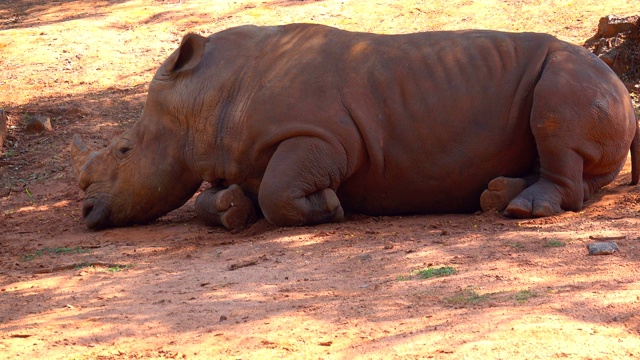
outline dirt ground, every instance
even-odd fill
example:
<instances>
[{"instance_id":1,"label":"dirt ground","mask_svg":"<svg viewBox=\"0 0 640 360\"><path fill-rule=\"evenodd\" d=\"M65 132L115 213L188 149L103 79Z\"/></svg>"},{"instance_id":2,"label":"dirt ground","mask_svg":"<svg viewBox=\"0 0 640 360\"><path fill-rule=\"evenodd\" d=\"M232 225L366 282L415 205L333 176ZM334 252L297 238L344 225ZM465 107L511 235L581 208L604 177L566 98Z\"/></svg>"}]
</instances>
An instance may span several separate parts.
<instances>
[{"instance_id":1,"label":"dirt ground","mask_svg":"<svg viewBox=\"0 0 640 360\"><path fill-rule=\"evenodd\" d=\"M263 220L237 234L205 226L195 218L192 202L149 225L95 232L86 230L79 213L83 196L74 179L68 157L70 137L77 132L93 147L104 146L113 133L130 126L139 116L153 72L188 32L208 34L239 24L323 23L350 30L403 33L425 30L474 28L547 32L580 45L594 34L600 17L609 14L631 15L638 12L637 0L377 1L202 1L103 0L71 1L4 0L0 5L0 105L9 113L9 133L0 162L0 358L93 359L191 358L253 359L276 358L345 359L433 358L438 359L530 359L541 358L608 359L640 359L640 187L629 187L629 168L588 203L584 211L544 219L511 221L496 213L394 217L351 216L345 223L296 228L277 228ZM621 251L607 256L587 256L587 244L604 239L614 239ZM27 134L24 123L35 116L50 117L54 130L43 134ZM443 268L454 274L422 279L421 270Z\"/></svg>"}]
</instances>

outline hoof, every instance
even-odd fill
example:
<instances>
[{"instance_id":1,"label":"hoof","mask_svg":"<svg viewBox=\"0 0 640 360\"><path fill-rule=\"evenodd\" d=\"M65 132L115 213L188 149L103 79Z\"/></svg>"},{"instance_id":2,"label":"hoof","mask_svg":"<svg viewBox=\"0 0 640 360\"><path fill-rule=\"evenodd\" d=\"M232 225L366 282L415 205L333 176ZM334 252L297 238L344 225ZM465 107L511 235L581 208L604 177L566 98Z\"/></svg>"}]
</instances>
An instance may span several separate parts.
<instances>
[{"instance_id":1,"label":"hoof","mask_svg":"<svg viewBox=\"0 0 640 360\"><path fill-rule=\"evenodd\" d=\"M342 222L344 219L344 212L339 200L337 196L333 190L329 189L325 189L322 194L327 208L326 210L332 214L325 221L332 222Z\"/></svg>"},{"instance_id":2,"label":"hoof","mask_svg":"<svg viewBox=\"0 0 640 360\"><path fill-rule=\"evenodd\" d=\"M226 227L227 229L235 231L243 229L255 221L256 217L254 205L250 199L244 195L244 193L238 185L233 185L228 189L221 191L216 198L216 208L220 211L221 215L220 217L222 225Z\"/></svg>"},{"instance_id":3,"label":"hoof","mask_svg":"<svg viewBox=\"0 0 640 360\"><path fill-rule=\"evenodd\" d=\"M481 194L480 200L480 204L483 211L495 210L501 212L507 208L511 201L523 191L527 185L525 180L520 178L515 178L499 177L494 179L488 184L488 188Z\"/></svg>"},{"instance_id":4,"label":"hoof","mask_svg":"<svg viewBox=\"0 0 640 360\"><path fill-rule=\"evenodd\" d=\"M504 212L504 215L513 218L525 218L548 217L560 213L562 210L557 206L552 206L548 201L529 201L523 198L516 198L507 207Z\"/></svg>"},{"instance_id":5,"label":"hoof","mask_svg":"<svg viewBox=\"0 0 640 360\"><path fill-rule=\"evenodd\" d=\"M563 212L561 188L549 181L544 180L540 180L528 188L511 201L504 212L505 216L517 218L531 218L552 216ZM574 206L569 206L564 209L571 210L579 210L583 201L576 202Z\"/></svg>"},{"instance_id":6,"label":"hoof","mask_svg":"<svg viewBox=\"0 0 640 360\"><path fill-rule=\"evenodd\" d=\"M196 200L196 211L199 217L208 224L213 225L222 225L228 229L234 231L240 230L256 220L255 208L253 203L244 193L240 186L232 184L229 188L221 190L211 188L200 194Z\"/></svg>"}]
</instances>

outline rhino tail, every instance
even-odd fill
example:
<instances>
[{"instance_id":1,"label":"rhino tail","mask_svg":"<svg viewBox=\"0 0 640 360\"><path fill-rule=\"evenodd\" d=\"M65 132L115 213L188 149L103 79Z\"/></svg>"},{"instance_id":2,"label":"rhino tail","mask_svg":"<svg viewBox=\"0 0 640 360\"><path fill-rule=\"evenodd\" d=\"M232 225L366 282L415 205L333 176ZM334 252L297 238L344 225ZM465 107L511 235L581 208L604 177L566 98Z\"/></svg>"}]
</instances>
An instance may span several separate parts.
<instances>
[{"instance_id":1,"label":"rhino tail","mask_svg":"<svg viewBox=\"0 0 640 360\"><path fill-rule=\"evenodd\" d=\"M637 117L636 120L636 128L634 137L632 141L630 149L631 157L631 175L632 177L630 185L637 185L640 179L640 130Z\"/></svg>"}]
</instances>

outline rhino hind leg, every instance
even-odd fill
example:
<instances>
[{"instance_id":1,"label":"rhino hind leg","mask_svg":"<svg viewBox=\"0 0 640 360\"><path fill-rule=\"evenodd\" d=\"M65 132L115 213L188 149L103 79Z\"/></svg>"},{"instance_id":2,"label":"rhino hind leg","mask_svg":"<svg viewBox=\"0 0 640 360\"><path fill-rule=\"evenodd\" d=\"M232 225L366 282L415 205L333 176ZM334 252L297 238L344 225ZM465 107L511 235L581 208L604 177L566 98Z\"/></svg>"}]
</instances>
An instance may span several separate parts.
<instances>
[{"instance_id":1,"label":"rhino hind leg","mask_svg":"<svg viewBox=\"0 0 640 360\"><path fill-rule=\"evenodd\" d=\"M571 211L578 211L582 209L585 191L584 191L583 168L585 161L585 152L581 151L586 147L589 147L588 140L574 135L582 131L575 129L581 126L578 122L585 119L575 119L578 115L565 114L564 119L559 120L557 116L560 112L556 113L552 116L546 117L548 109L553 107L554 103L545 103L545 112L541 114L536 109L535 101L532 113L532 129L536 142L540 164L539 179L525 189L512 199L504 211L505 215L509 217L522 218L546 217L558 214L564 210Z\"/></svg>"},{"instance_id":2,"label":"rhino hind leg","mask_svg":"<svg viewBox=\"0 0 640 360\"><path fill-rule=\"evenodd\" d=\"M256 220L256 212L255 207L251 199L246 196L240 186L234 184L225 189L216 188L212 187L202 192L197 198L195 204L196 213L201 220L210 225L221 225L230 230L236 231L244 228Z\"/></svg>"},{"instance_id":3,"label":"rhino hind leg","mask_svg":"<svg viewBox=\"0 0 640 360\"><path fill-rule=\"evenodd\" d=\"M505 216L524 218L550 216L565 211L581 211L585 199L613 179L626 159L629 147L626 141L632 135L628 130L633 122L628 117L628 105L623 101L626 91L612 72L596 58L585 54L557 51L550 56L534 89L532 107L530 115L530 128L535 139L539 160L539 180L516 196L505 209Z\"/></svg>"}]
</instances>

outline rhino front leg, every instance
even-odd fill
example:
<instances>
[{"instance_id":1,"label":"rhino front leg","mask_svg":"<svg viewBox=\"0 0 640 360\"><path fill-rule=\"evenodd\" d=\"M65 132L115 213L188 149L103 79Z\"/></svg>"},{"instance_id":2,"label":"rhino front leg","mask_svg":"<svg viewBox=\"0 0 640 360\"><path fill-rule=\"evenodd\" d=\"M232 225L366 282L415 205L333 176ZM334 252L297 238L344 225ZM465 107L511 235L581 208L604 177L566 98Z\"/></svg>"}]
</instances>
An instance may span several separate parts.
<instances>
[{"instance_id":1,"label":"rhino front leg","mask_svg":"<svg viewBox=\"0 0 640 360\"><path fill-rule=\"evenodd\" d=\"M276 225L283 226L291 226L308 225L329 222L338 222L343 220L344 214L341 204L335 192L341 180L347 172L347 162L344 148L338 144L331 144L320 139L309 137L301 137L289 139L281 143L269 162L260 186L258 197L261 210L267 220Z\"/></svg>"},{"instance_id":2,"label":"rhino front leg","mask_svg":"<svg viewBox=\"0 0 640 360\"><path fill-rule=\"evenodd\" d=\"M210 225L221 225L230 230L241 230L256 220L256 213L253 201L245 195L241 187L234 184L225 189L212 187L202 192L197 198L195 202L195 207L198 217Z\"/></svg>"},{"instance_id":3,"label":"rhino front leg","mask_svg":"<svg viewBox=\"0 0 640 360\"><path fill-rule=\"evenodd\" d=\"M483 211L496 210L494 211L502 212L516 196L522 192L527 186L525 179L519 178L497 177L490 182L486 190L481 194L480 201L481 207Z\"/></svg>"},{"instance_id":4,"label":"rhino front leg","mask_svg":"<svg viewBox=\"0 0 640 360\"><path fill-rule=\"evenodd\" d=\"M501 176L494 179L490 182L487 187L481 195L480 200L481 207L483 211L496 210L494 211L500 212L504 211L513 199L515 198L527 188L535 183L539 180L539 163L534 169L534 173L521 178L514 178Z\"/></svg>"}]
</instances>

